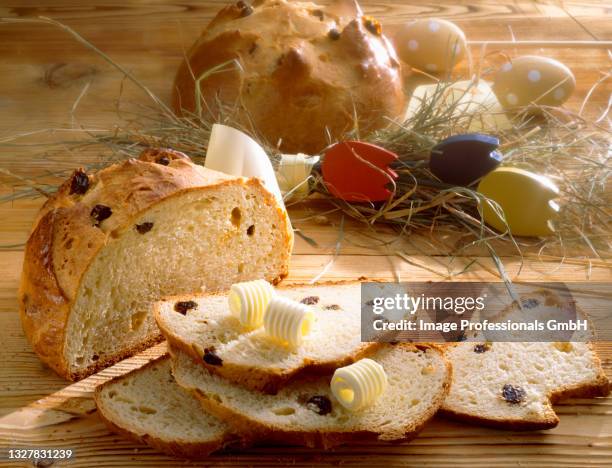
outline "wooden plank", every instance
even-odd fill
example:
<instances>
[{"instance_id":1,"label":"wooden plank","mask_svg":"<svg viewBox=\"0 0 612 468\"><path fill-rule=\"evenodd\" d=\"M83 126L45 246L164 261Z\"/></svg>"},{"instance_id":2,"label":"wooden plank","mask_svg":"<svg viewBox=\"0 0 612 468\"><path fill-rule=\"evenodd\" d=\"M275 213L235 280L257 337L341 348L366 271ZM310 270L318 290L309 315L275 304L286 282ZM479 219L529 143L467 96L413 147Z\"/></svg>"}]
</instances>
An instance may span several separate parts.
<instances>
[{"instance_id":1,"label":"wooden plank","mask_svg":"<svg viewBox=\"0 0 612 468\"><path fill-rule=\"evenodd\" d=\"M565 466L605 466L611 454L609 447L595 448L591 446L600 441L606 444L610 432L597 432L600 420L586 416L580 421L585 423L585 432L581 435L557 435L552 431L548 434L525 436L497 431L484 431L435 419L420 436L409 444L397 444L365 443L356 448L346 447L328 451L313 450L298 448L257 448L238 453L212 456L203 463L190 463L189 466L314 466L459 466L506 466L519 462L524 466L548 466L561 463ZM68 466L176 466L178 460L159 455L151 449L137 446L108 433L95 414L74 419L66 429L67 423L58 425L46 441L49 446L76 448L77 458ZM33 435L22 441L20 432L15 432L14 445L27 447L42 436ZM449 435L460 431L462 435L459 440Z\"/></svg>"}]
</instances>

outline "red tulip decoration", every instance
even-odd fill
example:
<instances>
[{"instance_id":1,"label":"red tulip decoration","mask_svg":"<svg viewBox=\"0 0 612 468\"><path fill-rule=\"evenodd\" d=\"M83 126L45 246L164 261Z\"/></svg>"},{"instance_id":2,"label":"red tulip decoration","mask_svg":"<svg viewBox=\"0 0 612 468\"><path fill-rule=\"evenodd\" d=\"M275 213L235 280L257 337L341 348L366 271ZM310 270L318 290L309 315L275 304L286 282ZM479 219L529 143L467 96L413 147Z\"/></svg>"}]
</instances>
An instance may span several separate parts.
<instances>
[{"instance_id":1,"label":"red tulip decoration","mask_svg":"<svg viewBox=\"0 0 612 468\"><path fill-rule=\"evenodd\" d=\"M399 159L397 155L385 149L375 145L358 141L344 141L333 145L325 151L321 168L323 179L327 188L331 194L348 202L370 202L387 201L393 193L387 186L399 177L388 165Z\"/></svg>"}]
</instances>

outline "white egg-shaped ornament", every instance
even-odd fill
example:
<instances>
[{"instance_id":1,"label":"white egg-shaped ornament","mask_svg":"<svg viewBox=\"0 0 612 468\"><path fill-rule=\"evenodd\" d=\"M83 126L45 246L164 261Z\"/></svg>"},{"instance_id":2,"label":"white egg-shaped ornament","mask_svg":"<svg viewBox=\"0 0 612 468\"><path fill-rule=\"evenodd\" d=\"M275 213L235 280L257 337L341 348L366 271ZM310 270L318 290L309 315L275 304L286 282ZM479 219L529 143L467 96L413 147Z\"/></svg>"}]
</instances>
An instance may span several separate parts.
<instances>
[{"instance_id":1,"label":"white egg-shaped ornament","mask_svg":"<svg viewBox=\"0 0 612 468\"><path fill-rule=\"evenodd\" d=\"M501 104L507 109L515 109L536 104L544 106L560 106L569 98L575 89L576 81L574 75L568 67L555 59L539 56L523 56L510 60L503 64L497 73L494 80L493 89Z\"/></svg>"},{"instance_id":2,"label":"white egg-shaped ornament","mask_svg":"<svg viewBox=\"0 0 612 468\"><path fill-rule=\"evenodd\" d=\"M394 38L397 53L401 60L413 68L435 75L448 75L457 64L465 57L467 50L467 43L464 32L454 23L440 19L432 18L430 19L421 19L406 23L400 27Z\"/></svg>"}]
</instances>

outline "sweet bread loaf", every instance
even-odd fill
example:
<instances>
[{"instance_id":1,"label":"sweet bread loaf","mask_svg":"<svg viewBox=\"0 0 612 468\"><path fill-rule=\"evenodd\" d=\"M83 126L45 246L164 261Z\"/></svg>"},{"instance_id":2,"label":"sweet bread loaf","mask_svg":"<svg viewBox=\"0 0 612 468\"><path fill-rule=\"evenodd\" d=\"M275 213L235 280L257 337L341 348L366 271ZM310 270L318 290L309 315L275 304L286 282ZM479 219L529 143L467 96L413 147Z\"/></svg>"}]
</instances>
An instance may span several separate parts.
<instances>
[{"instance_id":1,"label":"sweet bread loaf","mask_svg":"<svg viewBox=\"0 0 612 468\"><path fill-rule=\"evenodd\" d=\"M375 19L364 16L353 0L340 0L327 7L315 3L280 0L259 0L250 5L242 0L223 8L209 24L189 51L175 78L173 93L173 104L176 112L201 114L202 118L215 120L221 108L240 108L238 119L247 127L253 126L255 131L272 145L279 143L282 151L315 154L329 144L328 138L338 139L347 131L358 128L362 136L389 123L384 117L395 118L403 112L405 100L399 63L392 45L382 33L380 25ZM232 59L240 65L231 64Z\"/></svg>"},{"instance_id":2,"label":"sweet bread loaf","mask_svg":"<svg viewBox=\"0 0 612 468\"><path fill-rule=\"evenodd\" d=\"M162 339L152 316L152 303L165 295L225 289L233 283L262 277L275 284L287 275L293 237L285 210L257 179L230 176L195 165L183 154L166 150L147 150L139 159L131 159L91 174L78 169L43 206L26 246L20 291L21 320L26 335L41 359L58 373L69 379L80 379Z\"/></svg>"}]
</instances>

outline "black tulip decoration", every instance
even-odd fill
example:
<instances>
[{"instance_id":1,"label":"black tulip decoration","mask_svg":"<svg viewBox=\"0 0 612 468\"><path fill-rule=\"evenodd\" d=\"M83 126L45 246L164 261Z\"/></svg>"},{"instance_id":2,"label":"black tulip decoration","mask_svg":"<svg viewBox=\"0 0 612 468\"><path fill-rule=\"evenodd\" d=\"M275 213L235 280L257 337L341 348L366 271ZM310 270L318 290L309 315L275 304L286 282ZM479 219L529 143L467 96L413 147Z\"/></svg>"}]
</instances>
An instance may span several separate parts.
<instances>
[{"instance_id":1,"label":"black tulip decoration","mask_svg":"<svg viewBox=\"0 0 612 468\"><path fill-rule=\"evenodd\" d=\"M430 159L430 171L443 182L457 186L469 186L493 170L499 165L503 158L502 154L498 151L499 141L497 137L476 133L453 135L441 141L431 150Z\"/></svg>"}]
</instances>

